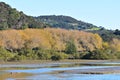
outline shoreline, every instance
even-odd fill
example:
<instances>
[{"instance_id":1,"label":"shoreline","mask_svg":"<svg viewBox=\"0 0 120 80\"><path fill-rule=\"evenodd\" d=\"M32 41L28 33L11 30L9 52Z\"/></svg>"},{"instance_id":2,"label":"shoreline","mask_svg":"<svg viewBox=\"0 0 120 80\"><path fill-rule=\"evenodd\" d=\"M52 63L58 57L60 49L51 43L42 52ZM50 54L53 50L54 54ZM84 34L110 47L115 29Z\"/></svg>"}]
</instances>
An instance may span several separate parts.
<instances>
[{"instance_id":1,"label":"shoreline","mask_svg":"<svg viewBox=\"0 0 120 80\"><path fill-rule=\"evenodd\" d=\"M7 61L9 62L0 61L1 66L3 64L45 64L50 63L48 64L52 63L50 64L55 63L92 63L96 62L94 63L99 62L97 63L102 62L112 62L119 61L120 63L120 60L62 60L58 61L46 60L25 60L21 61Z\"/></svg>"},{"instance_id":2,"label":"shoreline","mask_svg":"<svg viewBox=\"0 0 120 80\"><path fill-rule=\"evenodd\" d=\"M87 69L81 69L67 70L62 70L50 72L46 73L48 74L113 74L117 73L115 74L120 73L120 67L109 67L107 68L101 68Z\"/></svg>"},{"instance_id":3,"label":"shoreline","mask_svg":"<svg viewBox=\"0 0 120 80\"><path fill-rule=\"evenodd\" d=\"M64 60L58 61L44 60L24 60L26 61L12 62L0 62L0 68L3 69L1 68L6 68L7 71L7 68L12 67L26 67L26 65L28 69L36 67L43 67L50 66L54 64L55 64L55 66L59 64L61 65L62 64L92 64L107 63L111 62L115 63L113 62L119 62L120 64L120 60ZM116 67L101 68L87 69L79 69L71 70L73 69L69 70L60 70L47 73L48 74L57 74L61 73L65 74L63 73L68 74L109 74L116 73L120 73L120 67L118 66ZM20 74L15 74L18 75Z\"/></svg>"}]
</instances>

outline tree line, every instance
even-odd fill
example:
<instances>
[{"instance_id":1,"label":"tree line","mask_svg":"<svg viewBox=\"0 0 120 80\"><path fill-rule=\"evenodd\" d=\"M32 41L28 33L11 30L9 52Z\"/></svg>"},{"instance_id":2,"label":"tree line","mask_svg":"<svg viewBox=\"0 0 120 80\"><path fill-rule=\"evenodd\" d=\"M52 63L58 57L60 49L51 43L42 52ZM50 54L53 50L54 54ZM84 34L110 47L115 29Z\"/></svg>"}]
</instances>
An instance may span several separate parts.
<instances>
[{"instance_id":1,"label":"tree line","mask_svg":"<svg viewBox=\"0 0 120 80\"><path fill-rule=\"evenodd\" d=\"M70 59L119 59L120 49L120 40L116 38L114 38L109 42L103 41L101 37L97 34L93 34L93 33L75 30L56 29L52 28L47 28L43 29L33 29L15 30L6 30L0 31L0 60L11 61L11 60L15 61L24 60L51 60ZM9 36L8 34L9 32Z\"/></svg>"}]
</instances>

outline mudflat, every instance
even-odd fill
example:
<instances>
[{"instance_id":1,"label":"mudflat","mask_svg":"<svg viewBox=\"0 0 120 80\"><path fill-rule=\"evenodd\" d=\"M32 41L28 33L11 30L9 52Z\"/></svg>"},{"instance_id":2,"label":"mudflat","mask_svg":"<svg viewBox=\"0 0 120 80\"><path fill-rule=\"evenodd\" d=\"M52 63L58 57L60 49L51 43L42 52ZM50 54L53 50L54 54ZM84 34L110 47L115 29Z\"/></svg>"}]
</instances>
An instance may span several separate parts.
<instances>
[{"instance_id":1,"label":"mudflat","mask_svg":"<svg viewBox=\"0 0 120 80\"><path fill-rule=\"evenodd\" d=\"M6 74L1 74L0 76L0 80L5 80L9 78L10 79L12 79L15 78L13 79L18 78L23 78L27 76L32 76L34 74L24 73L4 73Z\"/></svg>"}]
</instances>

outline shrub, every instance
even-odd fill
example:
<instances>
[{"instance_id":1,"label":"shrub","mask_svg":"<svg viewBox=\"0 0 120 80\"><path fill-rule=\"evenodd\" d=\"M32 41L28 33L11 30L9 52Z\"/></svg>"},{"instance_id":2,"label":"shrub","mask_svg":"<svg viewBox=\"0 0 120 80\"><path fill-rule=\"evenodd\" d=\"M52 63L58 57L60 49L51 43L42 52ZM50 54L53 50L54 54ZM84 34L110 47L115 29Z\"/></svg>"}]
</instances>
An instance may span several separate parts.
<instances>
[{"instance_id":1,"label":"shrub","mask_svg":"<svg viewBox=\"0 0 120 80\"><path fill-rule=\"evenodd\" d=\"M120 52L115 52L114 54L118 60L119 58L120 60Z\"/></svg>"},{"instance_id":2,"label":"shrub","mask_svg":"<svg viewBox=\"0 0 120 80\"><path fill-rule=\"evenodd\" d=\"M91 51L86 54L83 58L86 59L101 59L99 60L103 59L101 60L108 59L109 59L109 56L102 50L97 50L99 49L92 51Z\"/></svg>"},{"instance_id":3,"label":"shrub","mask_svg":"<svg viewBox=\"0 0 120 80\"><path fill-rule=\"evenodd\" d=\"M51 56L51 60L56 61L57 61L68 58L68 55L64 53L56 52Z\"/></svg>"},{"instance_id":4,"label":"shrub","mask_svg":"<svg viewBox=\"0 0 120 80\"><path fill-rule=\"evenodd\" d=\"M80 59L81 58L81 54L79 53L75 53L74 55L74 59Z\"/></svg>"},{"instance_id":5,"label":"shrub","mask_svg":"<svg viewBox=\"0 0 120 80\"><path fill-rule=\"evenodd\" d=\"M27 60L27 57L24 55L20 55L22 56L18 56L18 60L20 61L25 60Z\"/></svg>"},{"instance_id":6,"label":"shrub","mask_svg":"<svg viewBox=\"0 0 120 80\"><path fill-rule=\"evenodd\" d=\"M49 60L51 57L51 55L49 51L47 50L39 49L35 51L35 54L37 54L38 58L42 60Z\"/></svg>"},{"instance_id":7,"label":"shrub","mask_svg":"<svg viewBox=\"0 0 120 80\"><path fill-rule=\"evenodd\" d=\"M0 58L4 60L5 61L7 61L11 59L14 55L10 52L3 48L0 48Z\"/></svg>"}]
</instances>

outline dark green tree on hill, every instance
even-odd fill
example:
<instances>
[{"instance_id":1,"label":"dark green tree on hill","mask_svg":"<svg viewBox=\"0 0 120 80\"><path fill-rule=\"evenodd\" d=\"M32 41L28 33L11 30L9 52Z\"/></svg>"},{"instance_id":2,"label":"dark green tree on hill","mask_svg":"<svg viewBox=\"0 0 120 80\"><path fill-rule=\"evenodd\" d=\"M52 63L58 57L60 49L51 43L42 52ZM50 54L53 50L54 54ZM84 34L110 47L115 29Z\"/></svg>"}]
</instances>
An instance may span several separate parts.
<instances>
[{"instance_id":1,"label":"dark green tree on hill","mask_svg":"<svg viewBox=\"0 0 120 80\"><path fill-rule=\"evenodd\" d=\"M120 30L116 29L114 33L116 35L120 35Z\"/></svg>"}]
</instances>

